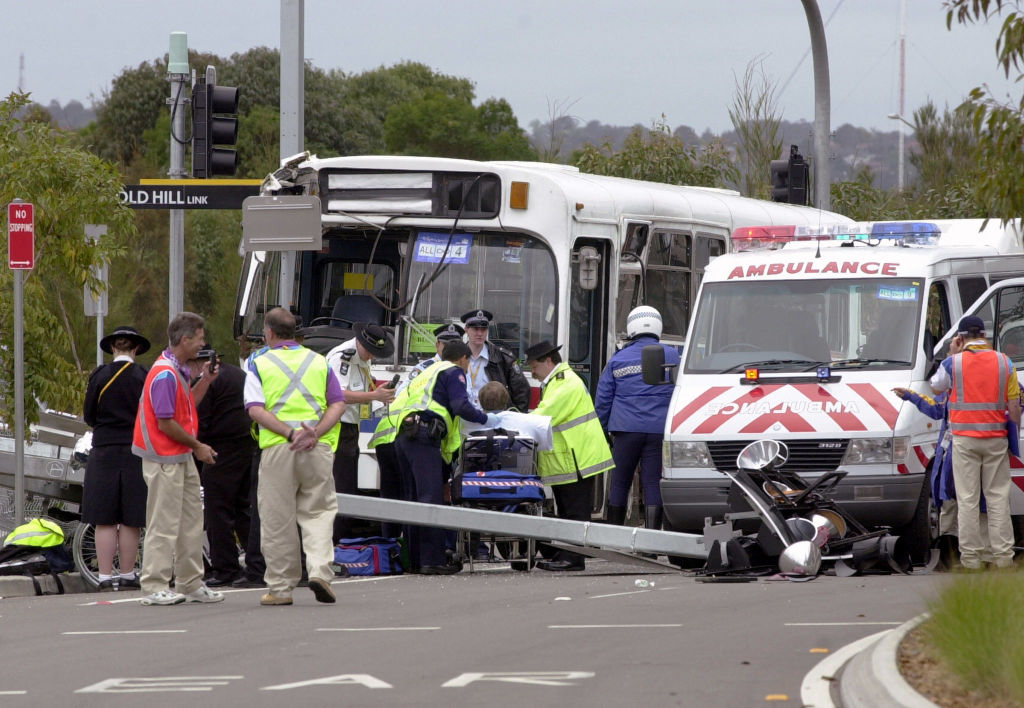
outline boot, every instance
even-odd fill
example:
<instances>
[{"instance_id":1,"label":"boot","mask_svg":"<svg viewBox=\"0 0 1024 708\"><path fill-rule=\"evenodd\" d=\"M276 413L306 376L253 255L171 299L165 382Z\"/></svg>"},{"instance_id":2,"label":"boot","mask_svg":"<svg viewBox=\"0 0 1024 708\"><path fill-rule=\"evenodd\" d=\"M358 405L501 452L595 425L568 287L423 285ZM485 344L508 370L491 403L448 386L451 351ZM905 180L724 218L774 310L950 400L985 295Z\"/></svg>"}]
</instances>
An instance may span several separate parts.
<instances>
[{"instance_id":1,"label":"boot","mask_svg":"<svg viewBox=\"0 0 1024 708\"><path fill-rule=\"evenodd\" d=\"M613 506L609 505L607 508L606 523L614 525L623 525L625 520L626 512L626 508L623 506Z\"/></svg>"},{"instance_id":2,"label":"boot","mask_svg":"<svg viewBox=\"0 0 1024 708\"><path fill-rule=\"evenodd\" d=\"M662 529L663 513L663 507L660 505L650 505L645 507L645 527L649 529L658 530Z\"/></svg>"}]
</instances>

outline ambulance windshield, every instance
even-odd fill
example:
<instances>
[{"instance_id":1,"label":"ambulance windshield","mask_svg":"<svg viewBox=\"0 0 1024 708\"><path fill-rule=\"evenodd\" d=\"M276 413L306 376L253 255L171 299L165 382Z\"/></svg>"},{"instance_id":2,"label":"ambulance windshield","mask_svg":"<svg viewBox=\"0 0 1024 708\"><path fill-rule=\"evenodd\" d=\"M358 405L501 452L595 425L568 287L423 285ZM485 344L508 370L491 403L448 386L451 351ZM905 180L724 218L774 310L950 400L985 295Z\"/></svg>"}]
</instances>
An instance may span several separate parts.
<instances>
[{"instance_id":1,"label":"ambulance windshield","mask_svg":"<svg viewBox=\"0 0 1024 708\"><path fill-rule=\"evenodd\" d=\"M915 347L923 306L923 280L886 278L880 279L816 280L705 283L687 343L685 373L723 373L742 370L746 366L756 366L765 371L812 371L815 364L831 363L833 368L910 369L919 348Z\"/></svg>"}]
</instances>

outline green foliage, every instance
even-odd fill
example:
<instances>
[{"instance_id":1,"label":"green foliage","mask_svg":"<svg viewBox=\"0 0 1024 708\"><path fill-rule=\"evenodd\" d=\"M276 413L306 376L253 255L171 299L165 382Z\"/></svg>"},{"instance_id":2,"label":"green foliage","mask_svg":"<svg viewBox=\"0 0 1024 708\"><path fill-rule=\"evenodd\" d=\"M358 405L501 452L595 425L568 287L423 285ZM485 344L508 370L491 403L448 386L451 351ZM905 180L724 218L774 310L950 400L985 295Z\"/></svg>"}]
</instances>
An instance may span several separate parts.
<instances>
[{"instance_id":1,"label":"green foliage","mask_svg":"<svg viewBox=\"0 0 1024 708\"><path fill-rule=\"evenodd\" d=\"M738 148L741 177L741 192L747 196L763 199L770 198L769 174L771 161L782 156L783 145L780 133L781 117L776 114L776 101L775 88L764 71L763 60L756 59L748 63L742 83L736 79L736 92L733 104L729 109L730 118L739 140ZM755 75L755 64L760 64L760 77Z\"/></svg>"},{"instance_id":2,"label":"green foliage","mask_svg":"<svg viewBox=\"0 0 1024 708\"><path fill-rule=\"evenodd\" d=\"M925 626L926 635L942 657L947 667L959 676L967 688L986 694L1024 703L1024 615L1020 611L1024 598L1024 578L1019 571L1001 572L961 576L943 589L931 608L931 618Z\"/></svg>"},{"instance_id":3,"label":"green foliage","mask_svg":"<svg viewBox=\"0 0 1024 708\"><path fill-rule=\"evenodd\" d=\"M722 187L737 180L738 171L724 147L716 140L700 148L687 147L683 141L673 134L663 117L649 130L639 127L634 128L626 139L621 150L616 151L609 140L598 147L589 143L571 157L570 162L584 172L679 185Z\"/></svg>"},{"instance_id":4,"label":"green foliage","mask_svg":"<svg viewBox=\"0 0 1024 708\"><path fill-rule=\"evenodd\" d=\"M117 202L123 180L112 165L77 147L74 140L45 121L19 119L19 110L29 103L27 94L12 93L0 103L0 182L0 204L6 205L16 198L35 204L35 269L24 272L25 412L30 423L38 419L38 408L30 402L38 400L61 410L79 410L84 392L84 372L92 361L79 354L76 333L83 329L82 296L84 286L95 289L99 286L89 269L103 259L119 255L135 230L131 212ZM13 380L13 274L8 268L0 272L0 419L12 421L14 406L13 392L7 389ZM108 224L109 235L97 245L85 242L85 224ZM6 250L6 227L0 237L0 250Z\"/></svg>"}]
</instances>

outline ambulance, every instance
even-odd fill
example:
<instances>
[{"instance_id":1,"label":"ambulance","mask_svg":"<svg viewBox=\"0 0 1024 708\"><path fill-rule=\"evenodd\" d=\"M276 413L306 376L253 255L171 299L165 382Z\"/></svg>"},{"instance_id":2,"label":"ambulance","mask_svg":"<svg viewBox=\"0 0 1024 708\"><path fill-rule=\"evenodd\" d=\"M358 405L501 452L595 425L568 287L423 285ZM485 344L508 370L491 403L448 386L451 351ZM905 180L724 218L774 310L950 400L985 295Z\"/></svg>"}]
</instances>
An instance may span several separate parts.
<instances>
[{"instance_id":1,"label":"ambulance","mask_svg":"<svg viewBox=\"0 0 1024 708\"><path fill-rule=\"evenodd\" d=\"M752 440L770 438L784 441L790 453L785 468L811 480L838 469L848 473L834 490L835 499L868 527L888 527L913 539L914 552L922 556L937 526L925 476L935 451L939 424L893 394L897 386L932 395L928 380L948 349L950 334L963 314L978 312L997 348L1018 339L1024 316L1024 278L1024 253L1020 221L1002 225L996 220L936 220L916 222L872 222L826 229L779 226L737 228L732 234L732 252L712 260L705 270L666 422L661 487L667 524L679 531L699 531L708 517L719 517L728 510L729 480L721 471L735 470L737 453ZM1013 514L1024 514L1024 466L1014 459ZM1020 371L1024 364L1024 346L1008 351ZM644 365L658 366L655 356Z\"/></svg>"}]
</instances>

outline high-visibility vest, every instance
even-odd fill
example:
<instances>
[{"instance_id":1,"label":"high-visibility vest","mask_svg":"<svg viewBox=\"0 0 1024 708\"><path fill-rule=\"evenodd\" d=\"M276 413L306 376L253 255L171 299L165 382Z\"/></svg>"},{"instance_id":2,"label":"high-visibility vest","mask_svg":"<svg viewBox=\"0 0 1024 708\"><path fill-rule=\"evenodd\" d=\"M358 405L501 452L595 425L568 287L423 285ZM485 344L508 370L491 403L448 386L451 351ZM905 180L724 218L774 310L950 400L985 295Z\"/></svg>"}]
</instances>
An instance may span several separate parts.
<instances>
[{"instance_id":1,"label":"high-visibility vest","mask_svg":"<svg viewBox=\"0 0 1024 708\"><path fill-rule=\"evenodd\" d=\"M316 427L327 409L326 395L328 376L332 375L323 356L302 346L270 348L252 360L262 383L266 409L282 421L297 429L305 423ZM259 447L263 449L287 442L287 438L273 431L261 426L259 433ZM329 445L332 450L336 449L341 425L337 423L321 436L320 441Z\"/></svg>"},{"instance_id":2,"label":"high-visibility vest","mask_svg":"<svg viewBox=\"0 0 1024 708\"><path fill-rule=\"evenodd\" d=\"M401 418L401 414L408 402L408 386L397 393L395 397L385 410L377 425L375 430L368 443L368 448L375 448L380 445L393 443L397 435L399 422Z\"/></svg>"},{"instance_id":3,"label":"high-visibility vest","mask_svg":"<svg viewBox=\"0 0 1024 708\"><path fill-rule=\"evenodd\" d=\"M971 350L954 355L952 359L952 384L949 400L950 429L954 435L982 438L1005 437L1007 428L1006 423L1007 398L1006 393L1009 376L1013 369L1009 359L1003 354L989 349Z\"/></svg>"},{"instance_id":4,"label":"high-visibility vest","mask_svg":"<svg viewBox=\"0 0 1024 708\"><path fill-rule=\"evenodd\" d=\"M56 522L40 518L35 518L16 527L6 538L4 542L4 547L13 545L46 548L60 545L64 543L64 531Z\"/></svg>"},{"instance_id":5,"label":"high-visibility vest","mask_svg":"<svg viewBox=\"0 0 1024 708\"><path fill-rule=\"evenodd\" d=\"M440 361L430 366L414 379L405 390L408 396L408 402L398 417L399 426L408 415L419 411L428 410L434 413L443 420L446 426L446 436L441 442L442 459L446 462L451 462L454 454L461 445L461 426L459 417L453 417L448 410L434 399L433 394L437 379L440 373L455 366L451 361Z\"/></svg>"},{"instance_id":6,"label":"high-visibility vest","mask_svg":"<svg viewBox=\"0 0 1024 708\"><path fill-rule=\"evenodd\" d=\"M148 460L166 464L182 463L188 460L192 454L192 448L174 440L161 431L152 405L151 386L157 376L166 371L172 372L176 380L174 420L190 435L196 437L198 430L198 417L189 382L185 380L175 363L161 356L153 365L147 375L135 422L132 451L136 455Z\"/></svg>"},{"instance_id":7,"label":"high-visibility vest","mask_svg":"<svg viewBox=\"0 0 1024 708\"><path fill-rule=\"evenodd\" d=\"M553 450L538 452L538 471L545 484L554 485L571 483L614 469L614 462L591 399L584 383L569 367L566 363L562 362L552 372L541 393L540 403L532 413L551 417L553 437Z\"/></svg>"}]
</instances>

